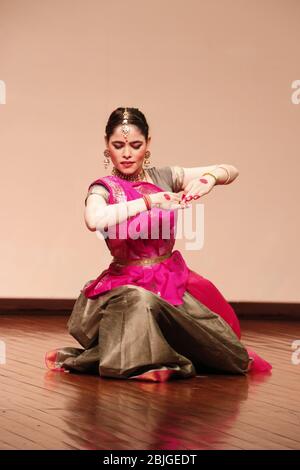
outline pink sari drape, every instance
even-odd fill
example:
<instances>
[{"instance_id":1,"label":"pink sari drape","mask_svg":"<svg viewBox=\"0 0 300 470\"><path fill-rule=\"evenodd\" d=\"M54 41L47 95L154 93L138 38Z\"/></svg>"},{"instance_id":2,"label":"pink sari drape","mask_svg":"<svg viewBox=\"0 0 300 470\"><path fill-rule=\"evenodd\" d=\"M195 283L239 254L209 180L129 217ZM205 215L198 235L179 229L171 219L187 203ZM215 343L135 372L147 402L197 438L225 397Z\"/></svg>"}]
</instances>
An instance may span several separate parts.
<instances>
[{"instance_id":1,"label":"pink sari drape","mask_svg":"<svg viewBox=\"0 0 300 470\"><path fill-rule=\"evenodd\" d=\"M112 256L125 260L146 258L164 255L172 251L170 257L156 264L150 265L134 265L120 266L113 262L94 280L85 285L82 291L87 298L95 298L100 294L119 286L130 284L140 286L160 296L174 306L181 305L184 292L187 291L199 301L225 320L240 339L241 334L239 321L233 309L213 283L195 272L189 269L179 250L173 250L175 242L177 211L152 208L151 211L144 211L115 226L115 237L107 237L105 241ZM130 182L114 176L106 176L92 182L89 188L94 184L103 184L109 192L109 204L114 204L139 198L143 195L164 190L158 186L147 182ZM246 348L250 357L253 359L251 371L270 371L272 366L250 349ZM168 226L168 222L170 228L168 237L164 237L162 226ZM134 239L128 235L135 229L139 232L140 236ZM156 238L151 237L151 226L156 228ZM114 228L110 227L111 234Z\"/></svg>"}]
</instances>

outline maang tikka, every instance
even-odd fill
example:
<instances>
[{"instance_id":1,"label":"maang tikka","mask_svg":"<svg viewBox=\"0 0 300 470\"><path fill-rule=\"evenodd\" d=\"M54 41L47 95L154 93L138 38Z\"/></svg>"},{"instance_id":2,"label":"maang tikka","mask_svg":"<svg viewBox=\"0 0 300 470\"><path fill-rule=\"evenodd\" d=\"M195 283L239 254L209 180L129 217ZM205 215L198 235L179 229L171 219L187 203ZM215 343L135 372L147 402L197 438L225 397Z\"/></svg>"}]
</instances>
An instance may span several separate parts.
<instances>
[{"instance_id":1,"label":"maang tikka","mask_svg":"<svg viewBox=\"0 0 300 470\"><path fill-rule=\"evenodd\" d=\"M127 143L127 138L130 131L130 128L128 124L129 114L127 110L127 107L125 107L123 114L123 119L121 125L121 131ZM105 157L104 162L104 166L105 170L107 169L110 163L110 154L108 149L107 149L103 152Z\"/></svg>"},{"instance_id":2,"label":"maang tikka","mask_svg":"<svg viewBox=\"0 0 300 470\"><path fill-rule=\"evenodd\" d=\"M123 119L122 124L121 131L127 143L127 138L130 131L130 128L128 124L129 114L127 110L127 107L125 107L123 114ZM144 168L148 168L150 165L150 155L151 155L150 151L146 151L145 156Z\"/></svg>"},{"instance_id":3,"label":"maang tikka","mask_svg":"<svg viewBox=\"0 0 300 470\"><path fill-rule=\"evenodd\" d=\"M121 131L127 143L127 138L130 131L130 128L128 124L129 114L127 110L127 108L126 106L123 115L123 119L122 124Z\"/></svg>"},{"instance_id":4,"label":"maang tikka","mask_svg":"<svg viewBox=\"0 0 300 470\"><path fill-rule=\"evenodd\" d=\"M125 106L123 114L123 119L121 125L121 132L124 137L126 142L128 142L128 135L130 131L130 128L128 124L129 116L127 109ZM109 165L110 161L110 154L108 149L107 148L104 152L105 158L104 163L104 167L106 170ZM150 165L150 157L151 153L148 149L145 153L145 161L143 167L147 169ZM125 177L125 179L139 180L142 174L144 177L144 173L143 171L137 176L129 175ZM112 174L116 174L123 177L117 169L113 167Z\"/></svg>"}]
</instances>

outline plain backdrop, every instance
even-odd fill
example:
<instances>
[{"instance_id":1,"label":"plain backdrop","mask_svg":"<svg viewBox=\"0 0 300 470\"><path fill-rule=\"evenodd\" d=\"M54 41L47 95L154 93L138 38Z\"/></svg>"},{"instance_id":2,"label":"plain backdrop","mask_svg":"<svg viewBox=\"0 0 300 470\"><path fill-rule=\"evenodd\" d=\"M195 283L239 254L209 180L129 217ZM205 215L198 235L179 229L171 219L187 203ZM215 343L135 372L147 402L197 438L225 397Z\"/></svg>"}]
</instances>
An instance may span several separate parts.
<instances>
[{"instance_id":1,"label":"plain backdrop","mask_svg":"<svg viewBox=\"0 0 300 470\"><path fill-rule=\"evenodd\" d=\"M85 192L92 181L111 172L103 167L104 131L109 114L118 106L140 107L148 120L152 137L151 164L156 166L177 165L188 167L225 163L235 165L241 174L231 185L217 187L203 199L205 211L205 236L203 249L195 251L186 250L184 240L177 240L175 248L181 251L189 267L212 281L229 301L269 301L300 302L299 275L299 135L300 105L292 101L292 83L299 78L300 2L296 0L134 0L0 0L0 79L6 84L6 103L0 105L1 207L1 297L75 298L86 281L98 276L109 264L111 257L105 244L86 228L83 217Z\"/></svg>"}]
</instances>

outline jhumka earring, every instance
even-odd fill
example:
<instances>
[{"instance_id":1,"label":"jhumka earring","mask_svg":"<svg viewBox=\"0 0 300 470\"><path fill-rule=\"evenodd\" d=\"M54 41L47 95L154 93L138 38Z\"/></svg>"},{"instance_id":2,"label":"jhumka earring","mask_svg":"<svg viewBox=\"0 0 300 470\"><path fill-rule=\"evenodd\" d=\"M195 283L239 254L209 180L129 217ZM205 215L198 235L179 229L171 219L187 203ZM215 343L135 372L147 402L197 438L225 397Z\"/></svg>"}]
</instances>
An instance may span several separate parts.
<instances>
[{"instance_id":1,"label":"jhumka earring","mask_svg":"<svg viewBox=\"0 0 300 470\"><path fill-rule=\"evenodd\" d=\"M110 162L110 154L108 149L107 149L103 152L105 156L104 163L104 165L105 171L108 167Z\"/></svg>"},{"instance_id":2,"label":"jhumka earring","mask_svg":"<svg viewBox=\"0 0 300 470\"><path fill-rule=\"evenodd\" d=\"M147 150L145 153L145 155L144 168L148 168L150 165L150 160L151 152Z\"/></svg>"}]
</instances>

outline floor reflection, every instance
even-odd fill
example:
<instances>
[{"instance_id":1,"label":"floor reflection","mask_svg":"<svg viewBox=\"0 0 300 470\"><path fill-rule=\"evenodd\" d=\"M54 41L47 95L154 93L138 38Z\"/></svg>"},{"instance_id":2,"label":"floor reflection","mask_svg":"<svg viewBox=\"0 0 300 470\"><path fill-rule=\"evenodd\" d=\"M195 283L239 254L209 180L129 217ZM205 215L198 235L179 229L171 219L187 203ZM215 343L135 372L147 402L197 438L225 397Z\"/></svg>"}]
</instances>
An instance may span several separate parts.
<instances>
[{"instance_id":1,"label":"floor reflection","mask_svg":"<svg viewBox=\"0 0 300 470\"><path fill-rule=\"evenodd\" d=\"M62 400L57 404L61 407L61 416L67 424L74 440L82 443L82 438L86 443L85 449L211 449L226 444L226 433L234 424L239 415L241 404L247 400L250 386L252 393L269 379L271 373L249 374L245 376L229 375L221 375L199 376L195 378L161 383L154 383L103 378L89 375L47 371L44 377L45 388L55 391Z\"/></svg>"}]
</instances>

